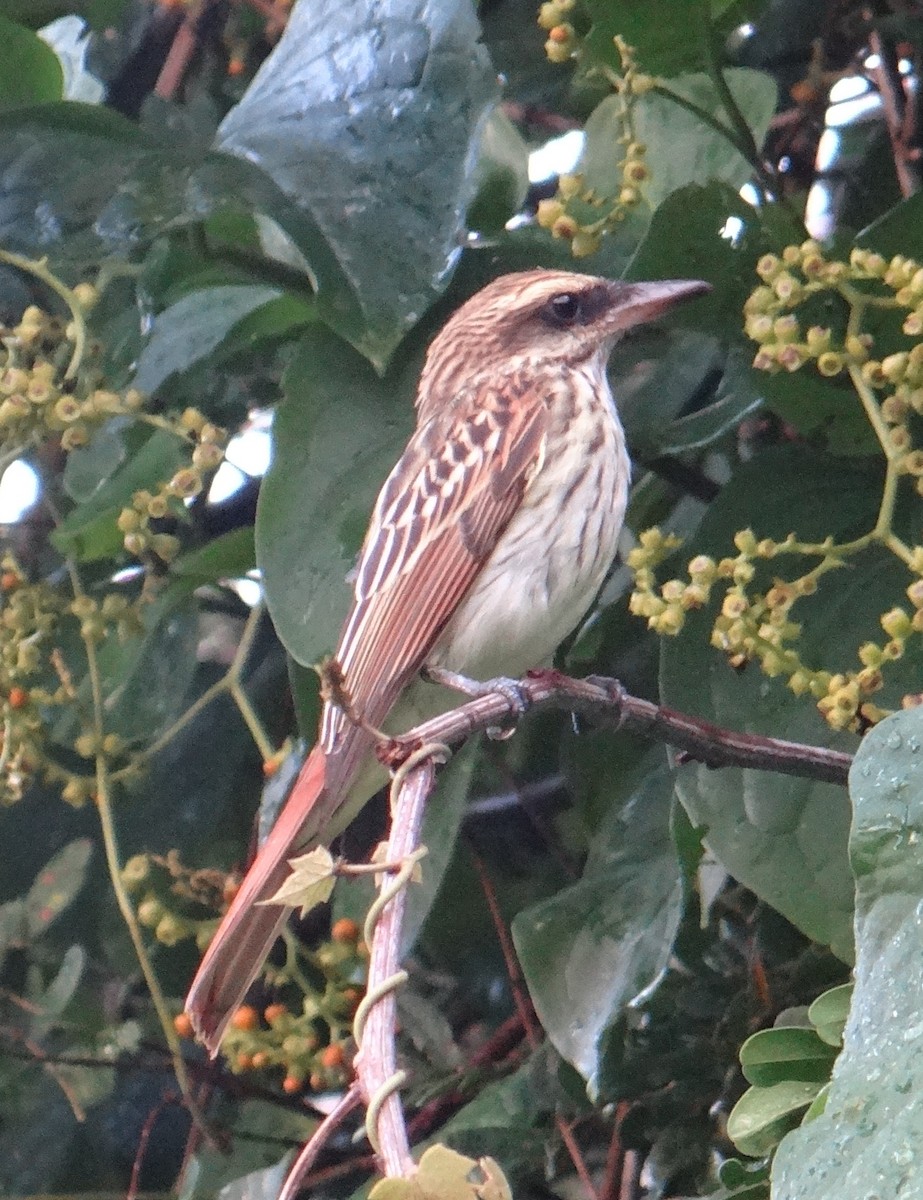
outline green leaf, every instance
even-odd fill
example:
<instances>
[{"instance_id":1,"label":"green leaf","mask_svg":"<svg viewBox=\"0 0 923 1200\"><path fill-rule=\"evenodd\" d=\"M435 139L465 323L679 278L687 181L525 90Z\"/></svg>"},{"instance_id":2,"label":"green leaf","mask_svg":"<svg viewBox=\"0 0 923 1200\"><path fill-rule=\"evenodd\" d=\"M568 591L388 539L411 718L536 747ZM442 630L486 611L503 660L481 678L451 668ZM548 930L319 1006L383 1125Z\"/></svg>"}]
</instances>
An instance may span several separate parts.
<instances>
[{"instance_id":1,"label":"green leaf","mask_svg":"<svg viewBox=\"0 0 923 1200\"><path fill-rule=\"evenodd\" d=\"M769 246L765 229L766 216L742 200L735 189L719 182L703 187L694 184L674 192L655 212L649 228L625 275L632 281L663 278L699 278L713 285L711 293L685 306L678 315L685 327L699 329L707 334L739 342L743 323L742 311L745 300L758 281L754 271L757 259ZM728 221L738 222L734 236L729 236Z\"/></svg>"},{"instance_id":2,"label":"green leaf","mask_svg":"<svg viewBox=\"0 0 923 1200\"><path fill-rule=\"evenodd\" d=\"M222 1200L273 1200L278 1194L290 1163L290 1154L280 1160L279 1138L285 1138L296 1144L305 1142L317 1126L317 1121L306 1114L257 1099L248 1099L239 1104L232 1127L241 1137L232 1137L229 1148L205 1147L198 1151L193 1161L193 1171L184 1173L181 1200L221 1195Z\"/></svg>"},{"instance_id":3,"label":"green leaf","mask_svg":"<svg viewBox=\"0 0 923 1200\"><path fill-rule=\"evenodd\" d=\"M724 1159L718 1169L718 1176L727 1191L712 1200L728 1200L732 1196L741 1200L758 1197L763 1200L769 1196L769 1172L766 1164L749 1162L744 1164L740 1159Z\"/></svg>"},{"instance_id":4,"label":"green leaf","mask_svg":"<svg viewBox=\"0 0 923 1200\"><path fill-rule=\"evenodd\" d=\"M712 401L706 405L673 421L661 435L658 447L660 454L675 454L708 446L738 426L742 420L758 410L763 402L756 375L749 365L748 356L738 350L731 350L725 362L723 375Z\"/></svg>"},{"instance_id":5,"label":"green leaf","mask_svg":"<svg viewBox=\"0 0 923 1200\"><path fill-rule=\"evenodd\" d=\"M512 1195L506 1180L494 1161L488 1158L477 1160L461 1155L442 1144L438 1143L428 1147L423 1153L412 1177L397 1176L387 1177L378 1181L369 1194L369 1200L512 1200Z\"/></svg>"},{"instance_id":6,"label":"green leaf","mask_svg":"<svg viewBox=\"0 0 923 1200\"><path fill-rule=\"evenodd\" d=\"M31 939L41 936L64 910L69 906L83 885L92 849L90 839L82 838L69 843L50 860L36 878L25 899L25 915L27 936Z\"/></svg>"},{"instance_id":7,"label":"green leaf","mask_svg":"<svg viewBox=\"0 0 923 1200\"><path fill-rule=\"evenodd\" d=\"M112 252L133 253L139 242L185 209L189 165L170 156L128 120L101 106L65 102L18 110L4 115L4 135L0 143L0 241L9 248L27 253L52 253L56 259L78 267L98 265L100 258Z\"/></svg>"},{"instance_id":8,"label":"green leaf","mask_svg":"<svg viewBox=\"0 0 923 1200\"><path fill-rule=\"evenodd\" d=\"M124 416L108 422L96 431L88 445L74 449L68 455L63 474L63 485L68 495L79 503L86 502L126 459L127 450L123 436L125 421Z\"/></svg>"},{"instance_id":9,"label":"green leaf","mask_svg":"<svg viewBox=\"0 0 923 1200\"><path fill-rule=\"evenodd\" d=\"M39 103L59 101L62 97L64 80L61 65L55 52L36 34L0 15L0 110Z\"/></svg>"},{"instance_id":10,"label":"green leaf","mask_svg":"<svg viewBox=\"0 0 923 1200\"><path fill-rule=\"evenodd\" d=\"M733 27L737 6L725 0L711 0L707 7L699 0L620 0L617 5L608 0L588 0L586 5L593 22L586 41L586 54L617 69L620 58L613 44L614 35L620 35L636 50L639 67L645 72L669 76L704 64L704 40L703 15L709 13L719 32Z\"/></svg>"},{"instance_id":11,"label":"green leaf","mask_svg":"<svg viewBox=\"0 0 923 1200\"><path fill-rule=\"evenodd\" d=\"M687 186L723 182L737 191L753 174L752 166L730 140L675 101L653 91L636 100L631 111L635 138L647 146L645 158L650 174L640 190L654 211L672 193ZM620 140L625 131L622 97L614 95L602 100L585 124L586 142L578 168L585 176L587 186L604 195L617 195L623 182L618 164L624 159L624 145ZM728 84L753 131L757 145L761 144L776 106L776 86L770 75L741 67L725 72ZM726 123L721 101L710 78L704 74L688 74L669 81L670 91Z\"/></svg>"},{"instance_id":12,"label":"green leaf","mask_svg":"<svg viewBox=\"0 0 923 1200\"><path fill-rule=\"evenodd\" d=\"M714 769L689 763L677 772L677 791L694 824L705 827L705 842L726 869L810 936L849 958L853 886L846 857L849 811L841 788L752 770ZM790 531L807 540L853 537L873 527L882 483L878 470L827 458L801 449L780 447L737 469L682 552L684 562L699 553L723 556L733 552L733 533L751 527L758 537L784 538ZM855 739L830 731L809 697L795 698L780 680L768 680L754 664L736 673L709 640L715 606L691 615L681 635L662 641L661 692L663 703L731 729L850 749ZM880 637L879 615L900 599L907 584L906 571L891 554L868 551L796 609L792 618L805 623L798 649L808 664L833 670L854 664L857 648L871 637ZM883 703L898 702L901 687L920 667L903 662L896 664ZM775 559L771 574L801 573L800 561Z\"/></svg>"},{"instance_id":13,"label":"green leaf","mask_svg":"<svg viewBox=\"0 0 923 1200\"><path fill-rule=\"evenodd\" d=\"M727 1135L740 1152L758 1158L773 1149L787 1131L794 1126L818 1094L818 1083L790 1081L776 1084L770 1087L754 1087L745 1092L729 1114L727 1124ZM826 1197L831 1194L825 1191L822 1195Z\"/></svg>"},{"instance_id":14,"label":"green leaf","mask_svg":"<svg viewBox=\"0 0 923 1200\"><path fill-rule=\"evenodd\" d=\"M759 1087L767 1087L783 1081L824 1082L829 1078L831 1067L837 1052L822 1041L814 1030L798 1027L776 1027L757 1032L745 1041L740 1050L741 1067L748 1082Z\"/></svg>"},{"instance_id":15,"label":"green leaf","mask_svg":"<svg viewBox=\"0 0 923 1200\"><path fill-rule=\"evenodd\" d=\"M250 285L225 285L193 291L155 317L151 335L138 360L134 383L141 391L152 394L173 375L186 370L207 357L229 336L236 325L246 317L280 297L281 293L278 288Z\"/></svg>"},{"instance_id":16,"label":"green leaf","mask_svg":"<svg viewBox=\"0 0 923 1200\"><path fill-rule=\"evenodd\" d=\"M214 539L203 546L178 557L171 565L171 575L200 582L212 582L243 577L255 568L256 560L253 528L248 526L232 530Z\"/></svg>"},{"instance_id":17,"label":"green leaf","mask_svg":"<svg viewBox=\"0 0 923 1200\"><path fill-rule=\"evenodd\" d=\"M507 1077L487 1083L474 1099L453 1116L439 1131L439 1138L460 1151L480 1155L487 1153L496 1156L510 1173L532 1161L545 1143L541 1117L554 1111L562 1096L557 1076L561 1062L547 1044L529 1056L520 1067Z\"/></svg>"},{"instance_id":18,"label":"green leaf","mask_svg":"<svg viewBox=\"0 0 923 1200\"><path fill-rule=\"evenodd\" d=\"M774 1196L779 1200L824 1200L833 1195L849 1200L913 1195L917 1189L922 1110L916 1100L923 1077L920 1000L923 983L923 912L919 901L923 862L923 711L911 708L887 718L869 732L860 746L850 773L850 793L854 808L849 854L856 881L856 949L855 990L824 1113L782 1141L773 1166Z\"/></svg>"},{"instance_id":19,"label":"green leaf","mask_svg":"<svg viewBox=\"0 0 923 1200\"><path fill-rule=\"evenodd\" d=\"M80 945L70 945L65 952L56 975L48 986L38 1003L40 1010L37 1022L33 1024L33 1034L40 1036L51 1020L61 1015L73 997L83 975L87 961L86 951Z\"/></svg>"},{"instance_id":20,"label":"green leaf","mask_svg":"<svg viewBox=\"0 0 923 1200\"><path fill-rule=\"evenodd\" d=\"M633 452L644 458L659 453L659 444L671 422L696 394L706 377L717 370L721 360L720 349L716 339L705 334L660 328L640 331L613 352L609 368L610 380Z\"/></svg>"},{"instance_id":21,"label":"green leaf","mask_svg":"<svg viewBox=\"0 0 923 1200\"><path fill-rule=\"evenodd\" d=\"M512 925L513 938L536 1010L553 1046L586 1078L591 1095L597 1086L602 1036L607 1028L620 1017L626 1005L657 978L668 962L682 910L682 883L670 832L673 777L664 767L648 777L624 806L614 806L595 835L586 869L580 882L518 914Z\"/></svg>"},{"instance_id":22,"label":"green leaf","mask_svg":"<svg viewBox=\"0 0 923 1200\"><path fill-rule=\"evenodd\" d=\"M529 184L528 161L529 147L517 128L501 109L497 107L484 125L474 182L475 195L469 207L467 217L469 227L482 232L497 233L503 231L508 220L519 211L526 197Z\"/></svg>"},{"instance_id":23,"label":"green leaf","mask_svg":"<svg viewBox=\"0 0 923 1200\"><path fill-rule=\"evenodd\" d=\"M822 377L809 366L796 372L752 372L762 377L755 383L765 398L767 406L802 435L821 441L825 449L834 455L864 456L876 450L879 444L862 408L859 398L846 377L830 379Z\"/></svg>"},{"instance_id":24,"label":"green leaf","mask_svg":"<svg viewBox=\"0 0 923 1200\"><path fill-rule=\"evenodd\" d=\"M850 983L830 989L817 998L811 1005L807 1015L815 1027L820 1038L831 1046L838 1047L842 1045L843 1031L849 1013L854 991L854 985Z\"/></svg>"},{"instance_id":25,"label":"green leaf","mask_svg":"<svg viewBox=\"0 0 923 1200\"><path fill-rule=\"evenodd\" d=\"M917 259L923 259L923 195L917 192L890 209L862 230L855 238L855 245L876 251L888 258L898 254Z\"/></svg>"},{"instance_id":26,"label":"green leaf","mask_svg":"<svg viewBox=\"0 0 923 1200\"><path fill-rule=\"evenodd\" d=\"M286 398L276 412L273 427L273 457L261 488L256 527L257 558L263 575L267 602L278 635L295 660L308 667L333 651L352 596L346 577L354 565L377 491L402 451L412 426L412 397L419 369L419 356L380 380L366 362L334 335L320 327L307 331L282 382Z\"/></svg>"},{"instance_id":27,"label":"green leaf","mask_svg":"<svg viewBox=\"0 0 923 1200\"><path fill-rule=\"evenodd\" d=\"M0 904L0 966L9 948L19 947L23 942L26 925L26 907L24 899L17 898Z\"/></svg>"},{"instance_id":28,"label":"green leaf","mask_svg":"<svg viewBox=\"0 0 923 1200\"><path fill-rule=\"evenodd\" d=\"M197 647L200 635L199 615L193 602L179 608L170 594L166 593L145 612L145 633L140 637L121 645L116 638L108 638L98 651L99 664L105 692L110 701L109 728L127 740L149 742L172 723L184 709L188 690L197 666Z\"/></svg>"},{"instance_id":29,"label":"green leaf","mask_svg":"<svg viewBox=\"0 0 923 1200\"><path fill-rule=\"evenodd\" d=\"M296 4L284 33L241 100L221 123L216 148L255 162L308 217L342 268L347 287L317 297L323 317L382 369L403 334L442 291L458 252L464 211L473 194L476 148L483 123L498 94L496 75L481 44L474 12L467 0L407 5L405 0L360 0L346 7L334 0ZM357 299L362 319L357 327L343 318ZM313 266L318 245L298 241L299 248Z\"/></svg>"}]
</instances>

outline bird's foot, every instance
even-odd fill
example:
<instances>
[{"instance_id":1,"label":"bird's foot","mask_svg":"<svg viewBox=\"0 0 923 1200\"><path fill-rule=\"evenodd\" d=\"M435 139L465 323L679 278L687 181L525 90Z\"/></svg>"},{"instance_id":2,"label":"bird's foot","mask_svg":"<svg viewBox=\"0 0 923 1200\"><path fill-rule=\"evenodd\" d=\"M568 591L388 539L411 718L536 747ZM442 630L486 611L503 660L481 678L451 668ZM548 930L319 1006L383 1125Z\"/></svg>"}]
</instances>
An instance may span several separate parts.
<instances>
[{"instance_id":1,"label":"bird's foot","mask_svg":"<svg viewBox=\"0 0 923 1200\"><path fill-rule=\"evenodd\" d=\"M422 675L429 681L459 692L473 699L492 694L501 694L508 704L510 719L515 723L530 709L532 702L529 693L519 680L501 676L485 681L476 681L461 674L438 667L428 666L423 669ZM513 735L514 728L491 727L487 731L488 736L495 740L503 740Z\"/></svg>"},{"instance_id":2,"label":"bird's foot","mask_svg":"<svg viewBox=\"0 0 923 1200\"><path fill-rule=\"evenodd\" d=\"M509 705L512 716L519 717L525 714L530 708L532 703L528 691L520 681L508 677L500 676L484 681L475 680L456 672L433 666L425 666L422 672L424 678L431 682L461 693L473 699L496 693L502 695Z\"/></svg>"}]
</instances>

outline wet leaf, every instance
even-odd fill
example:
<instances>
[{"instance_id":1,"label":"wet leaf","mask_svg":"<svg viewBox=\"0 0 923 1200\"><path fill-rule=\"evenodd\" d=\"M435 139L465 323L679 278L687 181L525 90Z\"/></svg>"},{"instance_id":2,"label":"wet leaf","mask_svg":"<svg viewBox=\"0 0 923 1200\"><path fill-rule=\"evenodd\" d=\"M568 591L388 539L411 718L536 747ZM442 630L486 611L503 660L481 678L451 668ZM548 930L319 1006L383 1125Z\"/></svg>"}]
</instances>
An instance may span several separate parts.
<instances>
[{"instance_id":1,"label":"wet leaf","mask_svg":"<svg viewBox=\"0 0 923 1200\"><path fill-rule=\"evenodd\" d=\"M833 1194L845 1200L912 1195L916 1185L921 1128L921 1107L914 1102L923 1073L923 1033L920 1021L920 996L923 989L923 909L919 901L919 881L923 872L923 710L913 708L888 717L865 736L850 773L850 794L855 812L848 850L856 882L856 952L855 989L824 1110L812 1122L783 1139L773 1165L773 1196L779 1200L825 1200Z\"/></svg>"},{"instance_id":2,"label":"wet leaf","mask_svg":"<svg viewBox=\"0 0 923 1200\"><path fill-rule=\"evenodd\" d=\"M382 369L401 337L441 292L459 252L465 209L474 192L476 151L483 124L498 95L496 75L481 44L473 10L467 1L357 0L345 7L336 0L320 0L294 7L284 33L241 100L220 124L216 148L257 164L310 219L342 269L345 286L317 294L323 317ZM315 245L300 242L299 249L312 264ZM358 320L349 313L358 304Z\"/></svg>"}]
</instances>

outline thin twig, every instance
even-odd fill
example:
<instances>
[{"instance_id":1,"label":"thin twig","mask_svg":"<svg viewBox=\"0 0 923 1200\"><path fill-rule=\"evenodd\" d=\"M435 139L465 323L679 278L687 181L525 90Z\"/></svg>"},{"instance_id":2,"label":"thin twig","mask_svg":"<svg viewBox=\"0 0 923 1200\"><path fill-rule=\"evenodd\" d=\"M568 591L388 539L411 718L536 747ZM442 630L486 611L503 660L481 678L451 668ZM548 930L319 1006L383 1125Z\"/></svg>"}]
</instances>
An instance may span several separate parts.
<instances>
[{"instance_id":1,"label":"thin twig","mask_svg":"<svg viewBox=\"0 0 923 1200\"><path fill-rule=\"evenodd\" d=\"M361 1103L362 1099L360 1085L356 1081L344 1094L333 1109L319 1125L298 1155L287 1176L277 1200L293 1200L304 1184L305 1178L319 1154L342 1123Z\"/></svg>"},{"instance_id":2,"label":"thin twig","mask_svg":"<svg viewBox=\"0 0 923 1200\"><path fill-rule=\"evenodd\" d=\"M148 1113L141 1130L133 1163L128 1189L126 1193L126 1200L137 1200L140 1188L141 1172L152 1132L157 1121L166 1108L177 1103L177 1098L171 1094L163 1095L160 1100Z\"/></svg>"},{"instance_id":3,"label":"thin twig","mask_svg":"<svg viewBox=\"0 0 923 1200\"><path fill-rule=\"evenodd\" d=\"M544 1038L536 1020L517 955L501 911L494 886L484 863L469 839L468 847L492 921L504 961L509 986L517 1012L531 1050L536 1050Z\"/></svg>"},{"instance_id":4,"label":"thin twig","mask_svg":"<svg viewBox=\"0 0 923 1200\"><path fill-rule=\"evenodd\" d=\"M514 946L500 909L493 883L480 856L468 845L501 949L507 973L509 986L531 1051L537 1050L543 1040L541 1031L537 1024ZM573 1133L572 1125L567 1122L561 1113L555 1113L555 1124L576 1171L590 1200L600 1200L579 1145Z\"/></svg>"},{"instance_id":5,"label":"thin twig","mask_svg":"<svg viewBox=\"0 0 923 1200\"><path fill-rule=\"evenodd\" d=\"M892 48L886 42L872 23L869 32L869 48L878 59L878 64L871 72L882 100L883 112L891 146L896 175L901 194L905 199L914 194L920 187L919 173L912 161L914 152L907 140L908 132L912 131L913 121L907 122L907 113L914 107L908 100ZM868 8L863 11L864 18L871 23L874 19L874 12Z\"/></svg>"},{"instance_id":6,"label":"thin twig","mask_svg":"<svg viewBox=\"0 0 923 1200\"><path fill-rule=\"evenodd\" d=\"M619 1193L619 1200L638 1200L641 1170L643 1165L641 1155L635 1150L627 1150L624 1155L621 1185Z\"/></svg>"},{"instance_id":7,"label":"thin twig","mask_svg":"<svg viewBox=\"0 0 923 1200\"><path fill-rule=\"evenodd\" d=\"M154 94L162 99L170 100L174 99L182 84L198 46L199 34L203 19L213 0L201 0L187 14L175 35L166 59L154 87Z\"/></svg>"},{"instance_id":8,"label":"thin twig","mask_svg":"<svg viewBox=\"0 0 923 1200\"><path fill-rule=\"evenodd\" d=\"M121 864L112 801L112 779L107 758L102 748L105 734L105 701L101 672L96 643L92 634L82 634L92 701L93 731L97 747L95 755L95 791L94 800L99 820L110 883L120 912L128 932L154 1008L168 1047L176 1079L191 1117L211 1147L216 1143L205 1116L195 1099L168 1004L148 953L135 911L122 877ZM68 557L65 563L75 599L85 599L86 595L76 563Z\"/></svg>"},{"instance_id":9,"label":"thin twig","mask_svg":"<svg viewBox=\"0 0 923 1200\"><path fill-rule=\"evenodd\" d=\"M625 1153L621 1139L621 1124L629 1109L629 1103L622 1101L616 1107L602 1183L599 1194L599 1200L619 1200L619 1192L624 1169Z\"/></svg>"},{"instance_id":10,"label":"thin twig","mask_svg":"<svg viewBox=\"0 0 923 1200\"><path fill-rule=\"evenodd\" d=\"M525 1031L521 1015L517 1012L506 1019L478 1049L458 1072L459 1077L466 1079L481 1068L493 1066L514 1054L521 1045ZM458 1089L442 1093L423 1105L408 1124L408 1132L411 1144L426 1137L455 1111L470 1099L470 1093Z\"/></svg>"},{"instance_id":11,"label":"thin twig","mask_svg":"<svg viewBox=\"0 0 923 1200\"><path fill-rule=\"evenodd\" d=\"M761 187L772 196L777 190L777 183L761 155L752 131L731 90L724 73L721 57L712 21L712 9L709 0L700 0L703 44L707 70L734 134L734 139L741 153L750 164L756 174Z\"/></svg>"},{"instance_id":12,"label":"thin twig","mask_svg":"<svg viewBox=\"0 0 923 1200\"><path fill-rule=\"evenodd\" d=\"M35 1041L20 1030L10 1027L3 1027L0 1032L4 1036L20 1042L27 1052L21 1055L12 1054L8 1057L20 1057L28 1061L37 1061L58 1086L69 1104L75 1120L79 1123L86 1121L86 1112L82 1105L74 1088L58 1068L61 1064L57 1062ZM8 998L18 1002L18 997L8 996ZM35 1010L40 1013L41 1009Z\"/></svg>"},{"instance_id":13,"label":"thin twig","mask_svg":"<svg viewBox=\"0 0 923 1200\"><path fill-rule=\"evenodd\" d=\"M845 785L853 756L833 749L722 728L712 723L630 695L617 680L601 677L575 679L552 670L532 672L516 684L529 709L559 708L594 717L628 731L663 742L683 752L683 756L713 767L731 766L761 770ZM478 685L484 694L422 725L378 750L381 757L393 766L420 744L434 740L455 747L477 733L517 718L516 701L508 686L492 692L489 684Z\"/></svg>"}]
</instances>

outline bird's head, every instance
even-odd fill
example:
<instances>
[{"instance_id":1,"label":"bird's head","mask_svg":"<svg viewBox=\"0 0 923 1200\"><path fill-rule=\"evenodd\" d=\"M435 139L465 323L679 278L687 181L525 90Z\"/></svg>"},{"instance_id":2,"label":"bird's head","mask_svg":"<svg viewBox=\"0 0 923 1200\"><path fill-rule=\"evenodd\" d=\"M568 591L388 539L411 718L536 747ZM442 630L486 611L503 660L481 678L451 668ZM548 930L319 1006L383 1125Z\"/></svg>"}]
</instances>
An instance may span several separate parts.
<instances>
[{"instance_id":1,"label":"bird's head","mask_svg":"<svg viewBox=\"0 0 923 1200\"><path fill-rule=\"evenodd\" d=\"M540 269L503 275L485 286L456 311L430 346L420 385L420 400L437 390L443 397L490 372L502 376L524 362L575 364L595 359L602 368L615 341L626 330L656 318L680 302L709 292L709 285L701 281L681 280L629 283L564 271Z\"/></svg>"}]
</instances>

